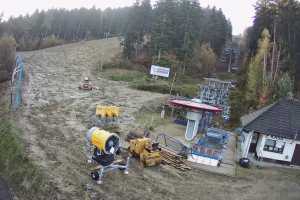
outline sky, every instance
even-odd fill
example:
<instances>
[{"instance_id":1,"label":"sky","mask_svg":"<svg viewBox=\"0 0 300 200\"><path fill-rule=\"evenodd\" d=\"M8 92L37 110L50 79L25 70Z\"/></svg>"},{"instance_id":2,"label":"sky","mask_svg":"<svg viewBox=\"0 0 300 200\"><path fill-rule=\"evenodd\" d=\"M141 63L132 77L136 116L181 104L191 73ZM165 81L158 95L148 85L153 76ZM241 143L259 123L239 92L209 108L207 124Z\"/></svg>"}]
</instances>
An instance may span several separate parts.
<instances>
[{"instance_id":1,"label":"sky","mask_svg":"<svg viewBox=\"0 0 300 200\"><path fill-rule=\"evenodd\" d=\"M110 7L114 8L119 7L129 6L133 4L136 0L0 0L0 13L4 13L4 19L7 19L11 16L15 16L24 15L28 13L31 14L37 9L42 10L46 10L52 8L65 8L69 9L82 7L91 8L92 6L103 9ZM233 27L233 34L237 35L242 33L248 27L252 25L253 18L254 14L254 10L253 6L256 0L200 0L201 7L211 6L215 6L222 9L227 18L231 20ZM156 0L151 0L154 2Z\"/></svg>"}]
</instances>

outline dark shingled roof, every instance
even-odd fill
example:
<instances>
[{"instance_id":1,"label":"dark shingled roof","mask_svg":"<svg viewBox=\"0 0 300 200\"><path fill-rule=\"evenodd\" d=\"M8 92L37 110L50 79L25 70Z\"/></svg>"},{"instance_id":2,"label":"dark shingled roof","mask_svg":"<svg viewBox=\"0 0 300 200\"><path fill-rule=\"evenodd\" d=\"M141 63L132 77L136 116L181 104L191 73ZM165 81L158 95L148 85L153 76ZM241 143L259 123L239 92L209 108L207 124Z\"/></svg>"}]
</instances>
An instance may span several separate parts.
<instances>
[{"instance_id":1,"label":"dark shingled roof","mask_svg":"<svg viewBox=\"0 0 300 200\"><path fill-rule=\"evenodd\" d=\"M280 100L276 103L271 106L259 115L254 119L244 126L244 130L257 132L268 135L280 137L289 139L293 139L300 140L300 101L298 100L285 98Z\"/></svg>"}]
</instances>

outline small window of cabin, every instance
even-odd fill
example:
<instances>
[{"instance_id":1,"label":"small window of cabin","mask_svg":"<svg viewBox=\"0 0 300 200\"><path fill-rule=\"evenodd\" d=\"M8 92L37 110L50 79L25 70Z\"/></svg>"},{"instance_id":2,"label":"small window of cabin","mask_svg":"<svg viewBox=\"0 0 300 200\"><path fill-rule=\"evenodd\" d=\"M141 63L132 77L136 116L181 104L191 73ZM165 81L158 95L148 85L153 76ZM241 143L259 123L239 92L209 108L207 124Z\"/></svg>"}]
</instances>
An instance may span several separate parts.
<instances>
[{"instance_id":1,"label":"small window of cabin","mask_svg":"<svg viewBox=\"0 0 300 200\"><path fill-rule=\"evenodd\" d=\"M264 151L272 152L277 153L278 153L282 154L285 146L285 142L279 141L278 140L266 139L264 147Z\"/></svg>"}]
</instances>

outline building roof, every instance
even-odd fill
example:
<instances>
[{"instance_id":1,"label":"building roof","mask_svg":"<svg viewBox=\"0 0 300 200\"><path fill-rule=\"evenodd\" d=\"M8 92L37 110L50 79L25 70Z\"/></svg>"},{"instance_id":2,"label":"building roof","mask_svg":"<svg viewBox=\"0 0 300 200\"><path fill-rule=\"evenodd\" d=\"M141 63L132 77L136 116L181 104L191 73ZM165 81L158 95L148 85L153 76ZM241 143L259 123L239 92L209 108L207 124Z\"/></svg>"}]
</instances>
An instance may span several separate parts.
<instances>
[{"instance_id":1,"label":"building roof","mask_svg":"<svg viewBox=\"0 0 300 200\"><path fill-rule=\"evenodd\" d=\"M250 113L241 117L241 120L240 118L242 126L244 127L249 124L258 117L274 105L275 104L271 104L271 105L266 106L260 109Z\"/></svg>"},{"instance_id":2,"label":"building roof","mask_svg":"<svg viewBox=\"0 0 300 200\"><path fill-rule=\"evenodd\" d=\"M299 100L284 98L273 104L248 115L243 116L241 119L244 129L248 131L252 131L268 135L290 139L300 140L300 102Z\"/></svg>"},{"instance_id":3,"label":"building roof","mask_svg":"<svg viewBox=\"0 0 300 200\"><path fill-rule=\"evenodd\" d=\"M169 103L171 106L180 107L191 109L199 111L204 111L217 112L221 112L222 110L222 109L212 106L205 104L200 103L188 100L182 100L172 99L174 100L169 100Z\"/></svg>"}]
</instances>

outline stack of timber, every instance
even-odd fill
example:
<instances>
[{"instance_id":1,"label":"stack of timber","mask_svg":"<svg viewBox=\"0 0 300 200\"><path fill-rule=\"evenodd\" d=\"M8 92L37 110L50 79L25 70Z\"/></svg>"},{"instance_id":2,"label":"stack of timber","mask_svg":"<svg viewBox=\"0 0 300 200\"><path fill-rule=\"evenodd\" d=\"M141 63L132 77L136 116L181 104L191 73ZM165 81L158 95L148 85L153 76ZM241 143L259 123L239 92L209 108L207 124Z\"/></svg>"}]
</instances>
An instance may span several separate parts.
<instances>
[{"instance_id":1,"label":"stack of timber","mask_svg":"<svg viewBox=\"0 0 300 200\"><path fill-rule=\"evenodd\" d=\"M164 164L172 166L179 170L184 171L191 170L191 166L190 168L185 162L185 160L182 156L178 155L172 151L168 149L164 148L161 148L162 164Z\"/></svg>"}]
</instances>

